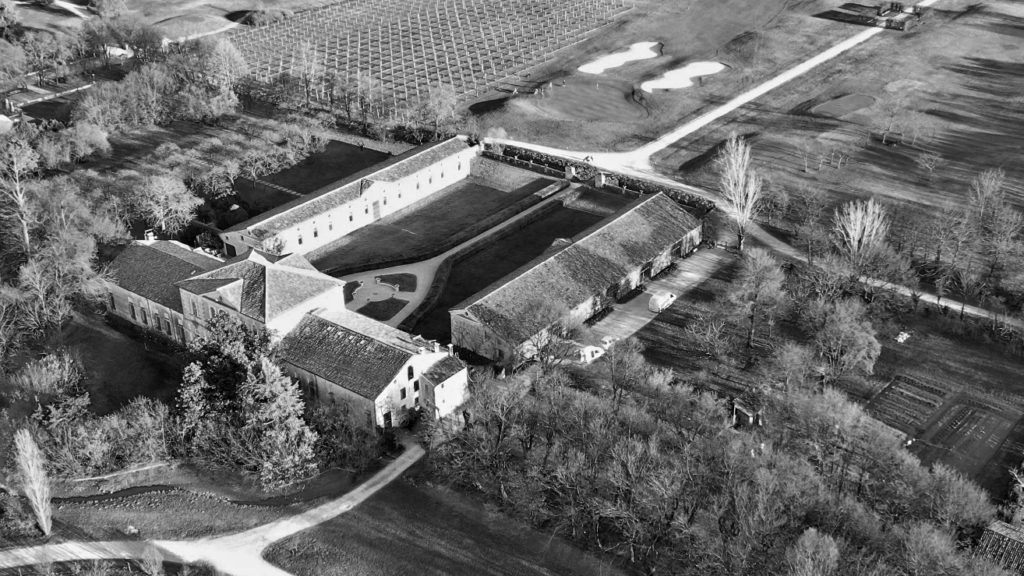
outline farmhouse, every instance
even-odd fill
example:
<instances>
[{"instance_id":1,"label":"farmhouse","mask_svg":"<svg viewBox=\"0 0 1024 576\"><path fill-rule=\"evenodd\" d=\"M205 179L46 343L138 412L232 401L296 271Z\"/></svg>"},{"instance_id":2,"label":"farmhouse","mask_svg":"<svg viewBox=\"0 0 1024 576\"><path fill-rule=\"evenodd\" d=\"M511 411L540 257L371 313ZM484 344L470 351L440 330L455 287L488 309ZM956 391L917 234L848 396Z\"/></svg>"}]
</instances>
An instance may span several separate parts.
<instances>
[{"instance_id":1,"label":"farmhouse","mask_svg":"<svg viewBox=\"0 0 1024 576\"><path fill-rule=\"evenodd\" d=\"M467 399L467 372L465 364L437 344L408 334L344 309L344 282L320 273L300 255L276 256L254 250L227 262L192 251L177 242L137 242L128 245L110 265L115 279L109 285L109 311L143 328L156 331L184 345L207 332L207 323L216 313L224 314L252 328L265 327L275 340L282 339L282 365L286 372L301 382L314 400L348 404L350 416L366 425L387 427L400 422L410 411L423 411L439 419L449 415Z\"/></svg>"},{"instance_id":2,"label":"farmhouse","mask_svg":"<svg viewBox=\"0 0 1024 576\"><path fill-rule=\"evenodd\" d=\"M152 329L183 345L187 341L181 294L175 283L214 269L224 264L223 260L192 250L184 244L172 241L137 241L125 247L111 262L109 270L115 282L108 283L107 307L111 313L145 329Z\"/></svg>"},{"instance_id":3,"label":"farmhouse","mask_svg":"<svg viewBox=\"0 0 1024 576\"><path fill-rule=\"evenodd\" d=\"M289 254L305 254L442 190L470 176L472 161L479 155L479 147L469 145L464 137L455 137L447 140L417 148L307 195L268 211L220 233L228 256L244 253L251 248Z\"/></svg>"},{"instance_id":4,"label":"farmhouse","mask_svg":"<svg viewBox=\"0 0 1024 576\"><path fill-rule=\"evenodd\" d=\"M251 249L247 254L233 259L220 267L178 282L187 333L197 335L205 333L206 322L217 313L223 313L250 327L265 327L275 339L282 337L293 329L307 312L319 308L344 307L343 282L318 271L300 255L276 256Z\"/></svg>"},{"instance_id":5,"label":"farmhouse","mask_svg":"<svg viewBox=\"0 0 1024 576\"><path fill-rule=\"evenodd\" d=\"M354 422L368 426L388 427L401 423L410 412L419 411L444 419L467 398L467 367L447 348L442 349L436 342L424 340L354 313L343 311L319 311L307 314L298 325L282 342L283 369L302 383L310 396L332 404L342 401L349 407L349 416Z\"/></svg>"},{"instance_id":6,"label":"farmhouse","mask_svg":"<svg viewBox=\"0 0 1024 576\"><path fill-rule=\"evenodd\" d=\"M670 265L674 259L689 255L701 240L701 222L664 194L658 193L638 200L573 239L561 240L546 253L450 310L452 344L496 361L507 360L510 353L531 357L536 353L536 344L543 341L549 328L554 324L551 318L537 313L539 303L564 312L563 321L580 323Z\"/></svg>"}]
</instances>

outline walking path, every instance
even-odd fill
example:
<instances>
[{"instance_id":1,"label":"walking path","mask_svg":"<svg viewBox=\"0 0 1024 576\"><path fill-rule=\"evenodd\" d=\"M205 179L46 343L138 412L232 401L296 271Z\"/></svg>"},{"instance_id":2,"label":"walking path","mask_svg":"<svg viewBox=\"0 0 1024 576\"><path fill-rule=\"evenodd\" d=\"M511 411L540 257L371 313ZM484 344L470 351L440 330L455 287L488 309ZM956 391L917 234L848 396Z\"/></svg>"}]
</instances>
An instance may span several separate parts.
<instances>
[{"instance_id":1,"label":"walking path","mask_svg":"<svg viewBox=\"0 0 1024 576\"><path fill-rule=\"evenodd\" d=\"M468 247L485 240L554 202L560 202L576 185L572 185L503 222L483 232L432 258L412 263L358 273L340 278L346 282L360 282L364 286L374 285L376 277L391 274L405 273L417 275L416 290L412 292L396 291L393 297L409 301L397 314L384 322L388 326L396 327L419 307L426 297L438 269L444 260ZM368 290L364 296L357 291L352 302L347 304L348 309L356 311L369 303Z\"/></svg>"},{"instance_id":2,"label":"walking path","mask_svg":"<svg viewBox=\"0 0 1024 576\"><path fill-rule=\"evenodd\" d=\"M185 563L207 563L225 576L290 576L289 572L276 567L262 558L264 549L275 542L332 519L351 510L404 473L424 455L423 448L407 437L402 443L405 449L400 456L365 482L342 496L307 511L236 534L195 540L171 541L167 540L145 541L71 542L0 551L0 570L37 564L83 560L141 559L154 547L166 560Z\"/></svg>"}]
</instances>

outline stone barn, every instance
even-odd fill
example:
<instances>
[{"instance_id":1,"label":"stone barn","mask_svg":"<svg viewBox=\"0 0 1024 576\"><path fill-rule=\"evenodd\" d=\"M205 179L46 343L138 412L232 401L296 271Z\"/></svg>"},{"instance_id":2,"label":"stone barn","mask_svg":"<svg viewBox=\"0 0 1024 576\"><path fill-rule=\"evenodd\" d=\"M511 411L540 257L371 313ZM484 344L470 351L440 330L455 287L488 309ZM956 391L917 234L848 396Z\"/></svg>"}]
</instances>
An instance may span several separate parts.
<instances>
[{"instance_id":1,"label":"stone barn","mask_svg":"<svg viewBox=\"0 0 1024 576\"><path fill-rule=\"evenodd\" d=\"M702 223L665 194L660 193L644 197L574 238L561 240L545 254L463 302L450 311L452 341L454 345L498 362L512 360L510 356L531 357L536 353L536 343L544 341L547 330L558 321L581 323L666 268L675 260L691 253L700 244ZM547 314L538 313L538 308L562 310L562 317L554 320Z\"/></svg>"}]
</instances>

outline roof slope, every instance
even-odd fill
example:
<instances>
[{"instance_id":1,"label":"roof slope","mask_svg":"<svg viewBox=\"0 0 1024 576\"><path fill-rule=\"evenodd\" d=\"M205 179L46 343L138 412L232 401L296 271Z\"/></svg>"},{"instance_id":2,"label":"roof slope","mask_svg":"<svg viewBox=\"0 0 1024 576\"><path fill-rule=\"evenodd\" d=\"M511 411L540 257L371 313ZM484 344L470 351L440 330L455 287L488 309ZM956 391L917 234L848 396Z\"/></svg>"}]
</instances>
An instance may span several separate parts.
<instances>
[{"instance_id":1,"label":"roof slope","mask_svg":"<svg viewBox=\"0 0 1024 576\"><path fill-rule=\"evenodd\" d=\"M632 271L658 256L680 239L701 226L701 222L661 192L630 205L582 234L571 243L552 250L468 299L452 310L465 309L510 343L522 343L546 327L544 320L532 314L536 300L541 298L571 310L620 281Z\"/></svg>"},{"instance_id":2,"label":"roof slope","mask_svg":"<svg viewBox=\"0 0 1024 576\"><path fill-rule=\"evenodd\" d=\"M257 237L263 238L347 203L360 196L361 183L364 179L388 182L400 179L467 148L466 141L458 137L419 147L349 176L344 179L265 212L231 227L226 231L248 230Z\"/></svg>"},{"instance_id":3,"label":"roof slope","mask_svg":"<svg viewBox=\"0 0 1024 576\"><path fill-rule=\"evenodd\" d=\"M426 378L432 382L439 384L466 368L465 364L455 356L446 356L433 364L423 375Z\"/></svg>"},{"instance_id":4,"label":"roof slope","mask_svg":"<svg viewBox=\"0 0 1024 576\"><path fill-rule=\"evenodd\" d=\"M385 389L415 353L385 343L313 314L307 314L298 325L281 341L280 348L286 361L370 400L375 400Z\"/></svg>"},{"instance_id":5,"label":"roof slope","mask_svg":"<svg viewBox=\"0 0 1024 576\"><path fill-rule=\"evenodd\" d=\"M268 321L304 302L340 285L340 281L316 271L305 259L297 255L279 258L252 250L246 255L236 258L219 268L177 284L181 288L200 295L208 294L238 279L242 280L239 302L221 302L237 308L244 315L262 322Z\"/></svg>"},{"instance_id":6,"label":"roof slope","mask_svg":"<svg viewBox=\"0 0 1024 576\"><path fill-rule=\"evenodd\" d=\"M182 308L179 291L174 283L213 269L223 264L221 260L191 250L175 242L165 241L142 242L136 241L126 246L111 262L109 268L116 284L122 288L154 302L180 312Z\"/></svg>"}]
</instances>

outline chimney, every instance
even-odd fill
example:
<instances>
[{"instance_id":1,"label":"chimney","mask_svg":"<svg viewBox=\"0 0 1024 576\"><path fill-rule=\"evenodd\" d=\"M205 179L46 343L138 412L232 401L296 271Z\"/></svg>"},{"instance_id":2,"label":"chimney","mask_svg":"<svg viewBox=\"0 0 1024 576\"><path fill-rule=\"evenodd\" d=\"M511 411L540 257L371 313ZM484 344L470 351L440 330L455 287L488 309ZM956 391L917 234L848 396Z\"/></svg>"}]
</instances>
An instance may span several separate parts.
<instances>
[{"instance_id":1,"label":"chimney","mask_svg":"<svg viewBox=\"0 0 1024 576\"><path fill-rule=\"evenodd\" d=\"M419 348L418 346L418 354L425 354L426 350L424 347L420 346Z\"/></svg>"},{"instance_id":2,"label":"chimney","mask_svg":"<svg viewBox=\"0 0 1024 576\"><path fill-rule=\"evenodd\" d=\"M447 344L448 355L450 356L454 356L454 348L453 344L449 343L450 344Z\"/></svg>"},{"instance_id":3,"label":"chimney","mask_svg":"<svg viewBox=\"0 0 1024 576\"><path fill-rule=\"evenodd\" d=\"M438 342L434 340L433 345L433 351L434 353L438 353L440 350L440 346Z\"/></svg>"}]
</instances>

